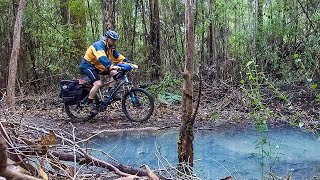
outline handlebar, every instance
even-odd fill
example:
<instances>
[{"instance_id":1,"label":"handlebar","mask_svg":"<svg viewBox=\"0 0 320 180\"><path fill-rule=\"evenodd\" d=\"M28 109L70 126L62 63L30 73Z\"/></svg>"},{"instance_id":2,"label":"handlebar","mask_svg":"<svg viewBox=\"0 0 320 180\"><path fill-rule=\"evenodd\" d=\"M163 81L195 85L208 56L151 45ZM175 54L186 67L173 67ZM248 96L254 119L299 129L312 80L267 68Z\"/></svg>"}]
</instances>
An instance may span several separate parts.
<instances>
[{"instance_id":1,"label":"handlebar","mask_svg":"<svg viewBox=\"0 0 320 180\"><path fill-rule=\"evenodd\" d=\"M120 67L121 68L117 71L119 72L112 77L117 80L118 79L119 79L125 75L125 73L130 71L134 69L138 69L138 65L130 63L122 63L124 64L120 64L116 65Z\"/></svg>"},{"instance_id":2,"label":"handlebar","mask_svg":"<svg viewBox=\"0 0 320 180\"><path fill-rule=\"evenodd\" d=\"M116 66L120 67L120 70L127 71L131 71L133 69L138 69L138 65L130 63L123 63L121 64L117 64Z\"/></svg>"}]
</instances>

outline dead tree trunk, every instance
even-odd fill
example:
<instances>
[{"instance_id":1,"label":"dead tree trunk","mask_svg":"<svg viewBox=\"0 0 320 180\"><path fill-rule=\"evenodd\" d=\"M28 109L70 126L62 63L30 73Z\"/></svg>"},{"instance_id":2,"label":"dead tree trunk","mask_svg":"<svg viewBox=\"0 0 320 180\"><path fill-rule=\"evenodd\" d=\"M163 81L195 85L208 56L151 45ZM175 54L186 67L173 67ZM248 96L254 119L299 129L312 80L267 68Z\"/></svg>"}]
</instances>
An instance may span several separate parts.
<instances>
[{"instance_id":1,"label":"dead tree trunk","mask_svg":"<svg viewBox=\"0 0 320 180\"><path fill-rule=\"evenodd\" d=\"M21 30L23 13L26 6L26 0L20 0L14 28L13 43L13 45L10 59L9 64L9 69L7 87L7 98L8 106L14 110L15 100L15 86L17 71L17 64L20 46Z\"/></svg>"},{"instance_id":2,"label":"dead tree trunk","mask_svg":"<svg viewBox=\"0 0 320 180\"><path fill-rule=\"evenodd\" d=\"M194 28L193 7L194 3L193 0L187 0L185 5L186 7L185 17L186 31L186 58L185 67L183 75L183 85L182 92L183 90L182 109L183 112L181 120L182 122L180 129L178 144L178 157L180 165L186 165L184 169L187 173L191 173L189 168L187 166L193 167L193 159L194 155L193 150L193 142L194 136L193 132L194 118L192 118L193 106L192 107L193 95L193 89L192 78L194 66L194 45L195 41L194 36Z\"/></svg>"}]
</instances>

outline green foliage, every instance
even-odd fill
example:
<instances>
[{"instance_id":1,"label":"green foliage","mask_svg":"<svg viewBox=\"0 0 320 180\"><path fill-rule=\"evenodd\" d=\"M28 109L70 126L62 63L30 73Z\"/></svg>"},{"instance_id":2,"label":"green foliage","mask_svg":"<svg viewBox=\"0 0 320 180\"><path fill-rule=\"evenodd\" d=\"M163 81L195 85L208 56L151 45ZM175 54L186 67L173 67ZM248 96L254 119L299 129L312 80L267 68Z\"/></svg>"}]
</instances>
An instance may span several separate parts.
<instances>
[{"instance_id":1,"label":"green foliage","mask_svg":"<svg viewBox=\"0 0 320 180\"><path fill-rule=\"evenodd\" d=\"M219 114L216 112L212 112L211 114L210 112L209 118L211 121L215 121L219 119Z\"/></svg>"},{"instance_id":2,"label":"green foliage","mask_svg":"<svg viewBox=\"0 0 320 180\"><path fill-rule=\"evenodd\" d=\"M161 103L170 104L180 102L182 98L181 95L180 87L181 87L182 80L176 77L171 74L166 74L163 80L162 79L159 83L151 85L152 86L148 87L148 91L152 93L153 95L157 97L157 98Z\"/></svg>"},{"instance_id":3,"label":"green foliage","mask_svg":"<svg viewBox=\"0 0 320 180\"><path fill-rule=\"evenodd\" d=\"M244 93L247 97L251 103L251 107L250 116L254 122L256 130L260 133L260 137L256 144L256 148L259 149L260 161L261 175L261 179L268 179L269 174L272 173L272 166L278 161L279 149L279 144L273 146L270 142L267 135L269 130L268 124L268 120L272 115L272 113L267 106L263 101L263 94L261 90L262 85L266 85L276 93L278 97L287 103L290 103L284 94L283 94L269 82L262 72L259 72L255 61L251 60L245 64L246 70L246 76L240 81L241 87Z\"/></svg>"},{"instance_id":4,"label":"green foliage","mask_svg":"<svg viewBox=\"0 0 320 180\"><path fill-rule=\"evenodd\" d=\"M272 179L275 177L274 174L272 167L277 163L279 162L279 158L280 152L281 143L280 141L274 144L269 141L267 134L263 134L260 138L256 145L256 149L259 149L259 154L261 158L260 164L261 172L261 179Z\"/></svg>"},{"instance_id":5,"label":"green foliage","mask_svg":"<svg viewBox=\"0 0 320 180\"><path fill-rule=\"evenodd\" d=\"M320 103L320 94L317 94L315 100L319 105Z\"/></svg>"},{"instance_id":6,"label":"green foliage","mask_svg":"<svg viewBox=\"0 0 320 180\"><path fill-rule=\"evenodd\" d=\"M83 7L83 5L84 5L82 1L78 0L71 0L69 3L69 5L70 13L77 17L83 17L83 14L85 17L86 13L86 8Z\"/></svg>"},{"instance_id":7,"label":"green foliage","mask_svg":"<svg viewBox=\"0 0 320 180\"><path fill-rule=\"evenodd\" d=\"M182 98L182 96L175 94L169 93L165 92L167 93L159 93L157 97L158 101L161 103L169 105L175 104L181 102Z\"/></svg>"},{"instance_id":8,"label":"green foliage","mask_svg":"<svg viewBox=\"0 0 320 180\"><path fill-rule=\"evenodd\" d=\"M312 90L316 90L318 86L318 84L311 84L311 88Z\"/></svg>"}]
</instances>

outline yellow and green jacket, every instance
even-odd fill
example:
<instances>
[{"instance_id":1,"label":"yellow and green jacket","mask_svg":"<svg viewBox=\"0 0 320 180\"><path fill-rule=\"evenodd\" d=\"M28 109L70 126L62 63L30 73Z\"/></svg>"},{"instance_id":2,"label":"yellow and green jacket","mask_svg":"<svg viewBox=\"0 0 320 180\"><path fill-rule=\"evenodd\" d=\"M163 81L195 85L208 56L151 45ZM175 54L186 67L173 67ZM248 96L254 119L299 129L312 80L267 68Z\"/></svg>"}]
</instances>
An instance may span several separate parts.
<instances>
[{"instance_id":1,"label":"yellow and green jacket","mask_svg":"<svg viewBox=\"0 0 320 180\"><path fill-rule=\"evenodd\" d=\"M128 61L124 56L117 52L117 50L113 47L109 47L105 41L104 40L100 40L91 45L87 50L80 64L80 68L83 68L96 69L101 72L102 72L106 71L109 67L115 64Z\"/></svg>"}]
</instances>

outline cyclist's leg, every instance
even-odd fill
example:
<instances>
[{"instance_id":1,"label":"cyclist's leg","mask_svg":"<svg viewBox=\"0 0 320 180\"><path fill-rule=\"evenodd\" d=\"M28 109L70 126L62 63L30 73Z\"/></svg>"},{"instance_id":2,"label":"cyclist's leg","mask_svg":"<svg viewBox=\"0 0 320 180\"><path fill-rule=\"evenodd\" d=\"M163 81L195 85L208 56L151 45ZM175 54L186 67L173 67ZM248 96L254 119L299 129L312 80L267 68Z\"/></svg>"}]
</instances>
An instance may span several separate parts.
<instances>
[{"instance_id":1,"label":"cyclist's leg","mask_svg":"<svg viewBox=\"0 0 320 180\"><path fill-rule=\"evenodd\" d=\"M93 69L87 68L81 68L81 70L90 80L93 85L89 93L88 102L89 105L93 107L92 108L91 113L95 114L99 113L93 104L93 100L95 99L96 94L101 86L102 86L102 81L101 81L97 71Z\"/></svg>"},{"instance_id":2,"label":"cyclist's leg","mask_svg":"<svg viewBox=\"0 0 320 180\"><path fill-rule=\"evenodd\" d=\"M86 68L81 68L81 70L90 80L90 81L93 85L93 86L90 91L89 95L89 99L92 99L93 100L97 92L102 85L102 81L101 81L97 71L93 69L88 68L84 69Z\"/></svg>"},{"instance_id":3,"label":"cyclist's leg","mask_svg":"<svg viewBox=\"0 0 320 180\"><path fill-rule=\"evenodd\" d=\"M114 80L116 80L112 77L118 73L118 71L116 70L111 70L109 76L110 74L110 77L112 81ZM113 82L109 84L109 89L110 89L115 86L116 82L116 81Z\"/></svg>"},{"instance_id":4,"label":"cyclist's leg","mask_svg":"<svg viewBox=\"0 0 320 180\"><path fill-rule=\"evenodd\" d=\"M117 70L114 70L110 71L110 76L111 80L116 80L114 79L114 75L115 75L119 72ZM121 100L121 97L117 94L116 93L113 97L113 101L117 101ZM115 88L116 82L116 81L112 81L114 82L110 83L108 89L111 90L114 86Z\"/></svg>"}]
</instances>

